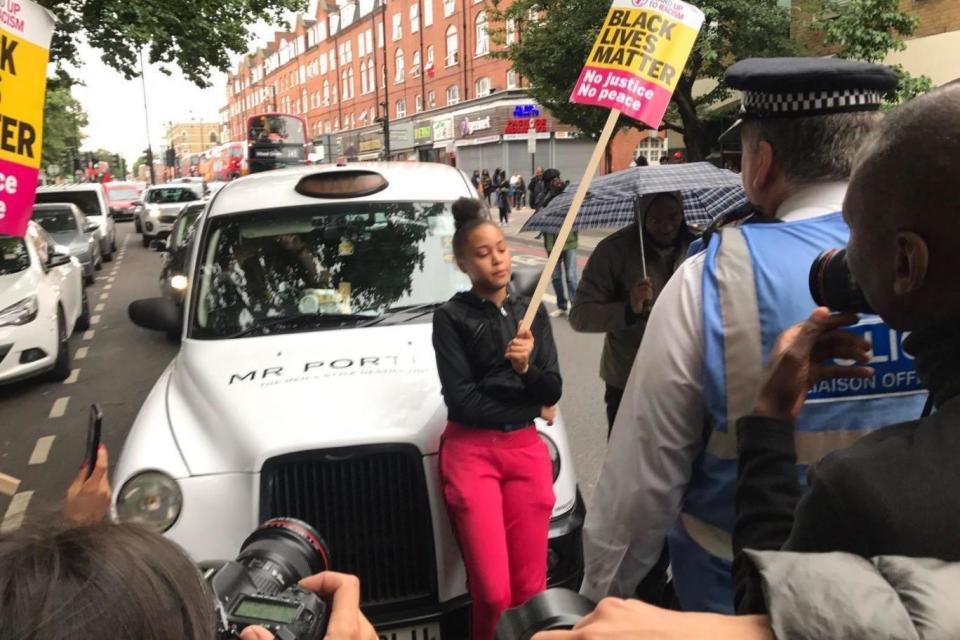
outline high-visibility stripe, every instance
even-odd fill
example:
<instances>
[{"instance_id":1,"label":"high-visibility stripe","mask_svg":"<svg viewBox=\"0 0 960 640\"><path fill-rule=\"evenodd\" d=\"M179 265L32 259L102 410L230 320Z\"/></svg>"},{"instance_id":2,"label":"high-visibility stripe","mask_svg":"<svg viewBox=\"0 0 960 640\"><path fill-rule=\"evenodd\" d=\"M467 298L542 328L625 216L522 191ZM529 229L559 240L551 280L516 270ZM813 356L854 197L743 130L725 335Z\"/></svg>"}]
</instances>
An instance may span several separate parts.
<instances>
[{"instance_id":1,"label":"high-visibility stripe","mask_svg":"<svg viewBox=\"0 0 960 640\"><path fill-rule=\"evenodd\" d=\"M736 420L750 413L756 397L758 382L762 379L763 367L760 316L751 255L742 230L738 228L727 228L722 231L722 241L716 256L716 276L724 336L724 355L727 423L725 431L714 429L707 446L707 452L720 459L737 459Z\"/></svg>"},{"instance_id":2,"label":"high-visibility stripe","mask_svg":"<svg viewBox=\"0 0 960 640\"><path fill-rule=\"evenodd\" d=\"M691 539L699 546L713 556L732 562L733 558L733 550L732 535L720 528L707 523L687 513L681 513L680 520L682 527Z\"/></svg>"}]
</instances>

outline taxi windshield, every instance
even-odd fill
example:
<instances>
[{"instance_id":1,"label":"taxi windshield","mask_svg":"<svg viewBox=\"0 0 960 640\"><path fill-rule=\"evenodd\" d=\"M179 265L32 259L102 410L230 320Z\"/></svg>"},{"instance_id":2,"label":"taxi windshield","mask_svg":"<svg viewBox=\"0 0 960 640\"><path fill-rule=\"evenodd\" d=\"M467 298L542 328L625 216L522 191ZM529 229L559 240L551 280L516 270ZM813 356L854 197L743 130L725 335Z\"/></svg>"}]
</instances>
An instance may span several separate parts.
<instances>
[{"instance_id":1,"label":"taxi windshield","mask_svg":"<svg viewBox=\"0 0 960 640\"><path fill-rule=\"evenodd\" d=\"M184 187L166 188L151 189L148 195L148 202L154 204L180 203L196 201L201 199L202 195L190 188Z\"/></svg>"},{"instance_id":2,"label":"taxi windshield","mask_svg":"<svg viewBox=\"0 0 960 640\"><path fill-rule=\"evenodd\" d=\"M9 275L21 272L29 268L30 264L30 258L24 240L18 237L0 235L0 276Z\"/></svg>"},{"instance_id":3,"label":"taxi windshield","mask_svg":"<svg viewBox=\"0 0 960 640\"><path fill-rule=\"evenodd\" d=\"M454 264L452 248L454 225L449 202L368 202L328 204L212 217L203 236L199 258L192 335L199 338L221 338L254 332L262 326L262 333L326 329L377 318L392 311L442 303L458 291L467 289L470 283ZM282 323L286 317L297 322Z\"/></svg>"}]
</instances>

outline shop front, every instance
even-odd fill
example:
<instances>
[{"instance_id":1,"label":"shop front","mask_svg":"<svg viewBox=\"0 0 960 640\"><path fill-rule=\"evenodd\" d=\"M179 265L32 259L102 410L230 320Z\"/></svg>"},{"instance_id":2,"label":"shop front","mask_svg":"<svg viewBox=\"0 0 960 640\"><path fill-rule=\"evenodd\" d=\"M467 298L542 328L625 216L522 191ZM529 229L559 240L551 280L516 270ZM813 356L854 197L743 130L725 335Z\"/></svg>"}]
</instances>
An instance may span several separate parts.
<instances>
[{"instance_id":1,"label":"shop front","mask_svg":"<svg viewBox=\"0 0 960 640\"><path fill-rule=\"evenodd\" d=\"M435 155L434 161L455 166L458 166L458 159L456 155L455 140L454 118L451 114L434 118L432 123L433 129L433 151Z\"/></svg>"},{"instance_id":2,"label":"shop front","mask_svg":"<svg viewBox=\"0 0 960 640\"><path fill-rule=\"evenodd\" d=\"M433 120L429 118L417 120L413 123L413 135L416 154L419 161L428 162L438 162L434 147L433 128Z\"/></svg>"},{"instance_id":3,"label":"shop front","mask_svg":"<svg viewBox=\"0 0 960 640\"><path fill-rule=\"evenodd\" d=\"M414 123L408 119L407 121L393 122L390 125L390 159L400 161L417 160L417 154L415 149L414 132Z\"/></svg>"}]
</instances>

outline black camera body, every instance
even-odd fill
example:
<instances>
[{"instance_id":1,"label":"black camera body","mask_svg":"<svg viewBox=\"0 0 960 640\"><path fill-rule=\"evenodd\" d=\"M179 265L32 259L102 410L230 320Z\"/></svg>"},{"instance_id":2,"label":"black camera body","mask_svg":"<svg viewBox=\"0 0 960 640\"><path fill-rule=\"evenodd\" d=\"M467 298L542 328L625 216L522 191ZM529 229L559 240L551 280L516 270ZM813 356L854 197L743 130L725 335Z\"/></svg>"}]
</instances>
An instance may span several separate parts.
<instances>
[{"instance_id":1,"label":"black camera body","mask_svg":"<svg viewBox=\"0 0 960 640\"><path fill-rule=\"evenodd\" d=\"M852 312L862 314L875 314L861 289L851 273L847 259L847 249L832 249L822 252L812 263L809 275L809 285L811 294L816 304L840 312Z\"/></svg>"},{"instance_id":2,"label":"black camera body","mask_svg":"<svg viewBox=\"0 0 960 640\"><path fill-rule=\"evenodd\" d=\"M324 637L329 616L328 604L315 594L298 586L300 580L329 568L329 553L323 540L309 524L290 518L276 518L266 522L246 539L236 560L208 566L204 574L214 596L218 617L218 637L225 640L237 637L247 626L258 625L267 629L279 640L311 640Z\"/></svg>"},{"instance_id":3,"label":"black camera body","mask_svg":"<svg viewBox=\"0 0 960 640\"><path fill-rule=\"evenodd\" d=\"M495 640L528 640L539 631L554 630L570 630L585 616L592 612L596 606L594 602L572 590L560 588L553 588L545 591L519 606L508 610L502 614L495 631Z\"/></svg>"}]
</instances>

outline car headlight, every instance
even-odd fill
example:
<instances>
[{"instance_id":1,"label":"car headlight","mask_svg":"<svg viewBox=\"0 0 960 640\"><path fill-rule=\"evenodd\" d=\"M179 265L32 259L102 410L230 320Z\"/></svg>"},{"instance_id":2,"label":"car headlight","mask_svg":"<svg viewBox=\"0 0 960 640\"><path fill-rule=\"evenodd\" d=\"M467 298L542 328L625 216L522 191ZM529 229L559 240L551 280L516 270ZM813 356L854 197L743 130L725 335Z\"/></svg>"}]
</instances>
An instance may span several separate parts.
<instances>
[{"instance_id":1,"label":"car headlight","mask_svg":"<svg viewBox=\"0 0 960 640\"><path fill-rule=\"evenodd\" d=\"M154 218L159 218L161 214L161 211L159 207L151 207L148 211L148 213L149 217Z\"/></svg>"},{"instance_id":2,"label":"car headlight","mask_svg":"<svg viewBox=\"0 0 960 640\"><path fill-rule=\"evenodd\" d=\"M556 482L560 474L561 468L561 457L558 449L556 445L550 437L540 432L537 432L546 445L547 447L552 464L553 481Z\"/></svg>"},{"instance_id":3,"label":"car headlight","mask_svg":"<svg viewBox=\"0 0 960 640\"><path fill-rule=\"evenodd\" d=\"M188 279L185 275L177 274L172 276L169 280L170 287L177 291L183 291L187 289L189 283Z\"/></svg>"},{"instance_id":4,"label":"car headlight","mask_svg":"<svg viewBox=\"0 0 960 640\"><path fill-rule=\"evenodd\" d=\"M178 519L182 506L182 493L176 480L164 473L157 471L145 471L130 478L122 487L117 498L117 514L120 521L138 524L156 532L161 533L169 529Z\"/></svg>"},{"instance_id":5,"label":"car headlight","mask_svg":"<svg viewBox=\"0 0 960 640\"><path fill-rule=\"evenodd\" d=\"M33 321L37 317L39 307L37 295L32 295L0 311L0 326L19 325L23 325Z\"/></svg>"}]
</instances>

